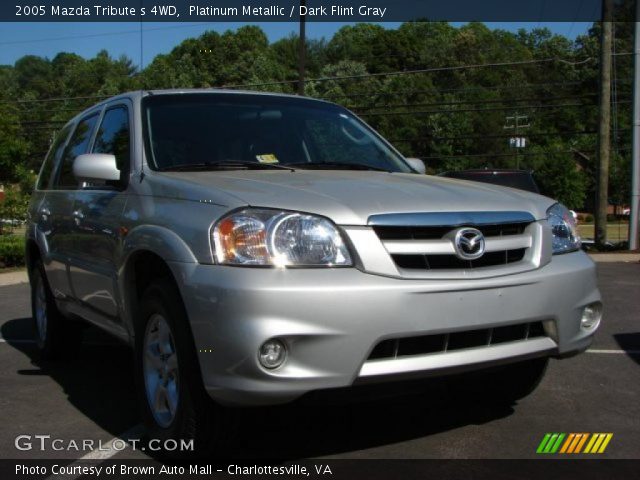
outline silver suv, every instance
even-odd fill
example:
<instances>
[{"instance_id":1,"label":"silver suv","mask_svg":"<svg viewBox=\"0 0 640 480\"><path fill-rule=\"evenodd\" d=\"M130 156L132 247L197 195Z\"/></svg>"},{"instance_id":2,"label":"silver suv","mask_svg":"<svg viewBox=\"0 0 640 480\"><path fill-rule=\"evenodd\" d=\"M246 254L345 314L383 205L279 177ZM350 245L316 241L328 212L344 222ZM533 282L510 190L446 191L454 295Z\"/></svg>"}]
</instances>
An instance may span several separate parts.
<instances>
[{"instance_id":1,"label":"silver suv","mask_svg":"<svg viewBox=\"0 0 640 480\"><path fill-rule=\"evenodd\" d=\"M92 323L133 346L141 411L152 438L192 439L201 446L220 438L221 429L212 427L225 406L269 405L290 402L312 391L455 373L465 374L464 390L511 402L529 394L540 380L550 357L562 357L586 350L600 321L602 306L593 263L582 251L572 215L566 208L547 197L492 185L424 175L424 164L401 154L348 110L330 103L294 96L222 91L137 91L111 98L83 112L61 129L45 159L32 201L26 239L37 341L44 357L69 353L81 337L77 318Z\"/></svg>"}]
</instances>

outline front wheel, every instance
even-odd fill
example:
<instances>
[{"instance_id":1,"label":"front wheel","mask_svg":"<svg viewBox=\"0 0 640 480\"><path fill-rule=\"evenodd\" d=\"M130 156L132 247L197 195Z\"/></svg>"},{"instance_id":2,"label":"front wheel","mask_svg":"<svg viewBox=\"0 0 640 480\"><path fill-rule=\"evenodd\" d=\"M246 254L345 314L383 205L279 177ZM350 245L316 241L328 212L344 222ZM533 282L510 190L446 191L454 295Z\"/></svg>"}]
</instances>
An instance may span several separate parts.
<instances>
[{"instance_id":1,"label":"front wheel","mask_svg":"<svg viewBox=\"0 0 640 480\"><path fill-rule=\"evenodd\" d=\"M136 327L135 350L139 405L149 438L161 446L174 443L192 445L193 449L156 452L163 456L176 458L189 457L206 452L210 452L222 433L218 421L217 408L204 389L193 339L187 316L177 289L169 280L160 280L148 287L141 300L140 313Z\"/></svg>"}]
</instances>

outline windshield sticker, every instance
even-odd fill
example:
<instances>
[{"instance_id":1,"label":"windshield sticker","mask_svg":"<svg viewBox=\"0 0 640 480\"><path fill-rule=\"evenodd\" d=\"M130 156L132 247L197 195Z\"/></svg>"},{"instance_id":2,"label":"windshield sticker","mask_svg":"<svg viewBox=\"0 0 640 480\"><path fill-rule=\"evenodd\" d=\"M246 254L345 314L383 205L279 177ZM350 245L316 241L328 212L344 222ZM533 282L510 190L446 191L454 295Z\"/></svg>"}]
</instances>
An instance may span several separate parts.
<instances>
[{"instance_id":1,"label":"windshield sticker","mask_svg":"<svg viewBox=\"0 0 640 480\"><path fill-rule=\"evenodd\" d=\"M259 163L272 164L276 164L280 162L274 154L263 154L261 155L257 155L256 158L257 159Z\"/></svg>"}]
</instances>

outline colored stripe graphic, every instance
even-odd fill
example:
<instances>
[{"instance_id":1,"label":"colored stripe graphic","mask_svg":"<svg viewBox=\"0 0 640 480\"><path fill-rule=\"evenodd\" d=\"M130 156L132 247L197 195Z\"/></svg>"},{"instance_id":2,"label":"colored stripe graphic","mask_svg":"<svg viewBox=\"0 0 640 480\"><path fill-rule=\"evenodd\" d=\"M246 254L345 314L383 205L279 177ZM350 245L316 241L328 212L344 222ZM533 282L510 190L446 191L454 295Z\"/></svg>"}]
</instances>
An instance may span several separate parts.
<instances>
[{"instance_id":1,"label":"colored stripe graphic","mask_svg":"<svg viewBox=\"0 0 640 480\"><path fill-rule=\"evenodd\" d=\"M566 453L569 447L573 441L576 435L575 433L570 433L562 447L559 453L563 454Z\"/></svg>"},{"instance_id":2,"label":"colored stripe graphic","mask_svg":"<svg viewBox=\"0 0 640 480\"><path fill-rule=\"evenodd\" d=\"M571 433L567 434L563 433L546 433L543 438L536 451L539 454L581 454L579 453L591 454L604 453L613 436L613 433Z\"/></svg>"},{"instance_id":3,"label":"colored stripe graphic","mask_svg":"<svg viewBox=\"0 0 640 480\"><path fill-rule=\"evenodd\" d=\"M550 438L546 445L544 450L543 453L551 453L551 450L558 436L558 434L557 433L553 433Z\"/></svg>"},{"instance_id":4,"label":"colored stripe graphic","mask_svg":"<svg viewBox=\"0 0 640 480\"><path fill-rule=\"evenodd\" d=\"M540 453L539 454L544 452L544 449L551 436L550 432L549 434L548 432L543 438L536 451L536 453Z\"/></svg>"},{"instance_id":5,"label":"colored stripe graphic","mask_svg":"<svg viewBox=\"0 0 640 480\"><path fill-rule=\"evenodd\" d=\"M561 446L562 442L566 435L565 433L547 433L539 445L536 451L537 453L552 454L556 453Z\"/></svg>"},{"instance_id":6,"label":"colored stripe graphic","mask_svg":"<svg viewBox=\"0 0 640 480\"><path fill-rule=\"evenodd\" d=\"M596 454L597 453L604 453L613 435L612 433L597 433L593 434L592 438L587 446L584 453Z\"/></svg>"},{"instance_id":7,"label":"colored stripe graphic","mask_svg":"<svg viewBox=\"0 0 640 480\"><path fill-rule=\"evenodd\" d=\"M574 453L575 450L578 443L581 439L582 438L582 434L578 434L580 433L576 434L575 435L574 439L567 452L567 453L571 454Z\"/></svg>"},{"instance_id":8,"label":"colored stripe graphic","mask_svg":"<svg viewBox=\"0 0 640 480\"><path fill-rule=\"evenodd\" d=\"M589 435L588 433L584 433L583 435L582 433L582 437L575 449L574 453L579 454L577 453L581 453L581 451Z\"/></svg>"},{"instance_id":9,"label":"colored stripe graphic","mask_svg":"<svg viewBox=\"0 0 640 480\"><path fill-rule=\"evenodd\" d=\"M598 452L599 453L604 453L604 452L612 438L613 434L611 433L607 433L605 439L602 444Z\"/></svg>"},{"instance_id":10,"label":"colored stripe graphic","mask_svg":"<svg viewBox=\"0 0 640 480\"><path fill-rule=\"evenodd\" d=\"M595 434L591 436L591 438L588 443L584 453L590 453L592 448L594 444L597 439L598 435L596 434Z\"/></svg>"},{"instance_id":11,"label":"colored stripe graphic","mask_svg":"<svg viewBox=\"0 0 640 480\"><path fill-rule=\"evenodd\" d=\"M549 453L553 453L552 454L557 452L561 444L563 439L565 438L565 434L564 433L560 433L557 438L556 442L555 443L551 449Z\"/></svg>"}]
</instances>

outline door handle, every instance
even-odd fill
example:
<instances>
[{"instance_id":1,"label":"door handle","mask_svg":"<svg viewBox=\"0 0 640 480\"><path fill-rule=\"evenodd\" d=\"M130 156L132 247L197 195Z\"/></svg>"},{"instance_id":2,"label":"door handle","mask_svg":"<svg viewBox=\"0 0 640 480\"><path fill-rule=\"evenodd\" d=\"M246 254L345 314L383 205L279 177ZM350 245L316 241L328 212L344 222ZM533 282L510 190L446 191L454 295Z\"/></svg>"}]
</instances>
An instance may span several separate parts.
<instances>
[{"instance_id":1,"label":"door handle","mask_svg":"<svg viewBox=\"0 0 640 480\"><path fill-rule=\"evenodd\" d=\"M49 209L45 207L44 207L40 209L39 212L43 221L47 221L49 216L51 215L51 213Z\"/></svg>"}]
</instances>

